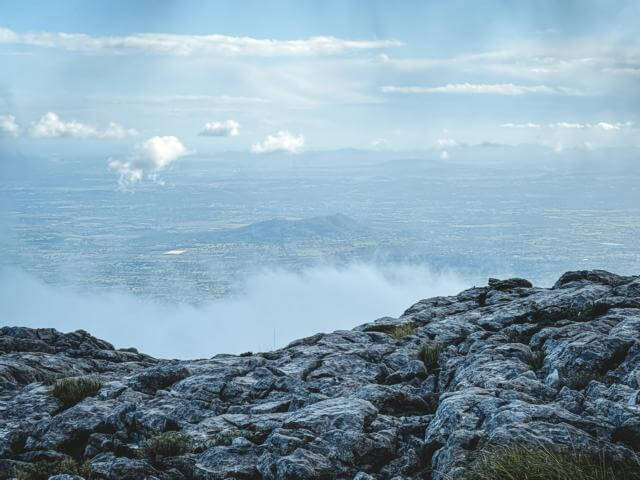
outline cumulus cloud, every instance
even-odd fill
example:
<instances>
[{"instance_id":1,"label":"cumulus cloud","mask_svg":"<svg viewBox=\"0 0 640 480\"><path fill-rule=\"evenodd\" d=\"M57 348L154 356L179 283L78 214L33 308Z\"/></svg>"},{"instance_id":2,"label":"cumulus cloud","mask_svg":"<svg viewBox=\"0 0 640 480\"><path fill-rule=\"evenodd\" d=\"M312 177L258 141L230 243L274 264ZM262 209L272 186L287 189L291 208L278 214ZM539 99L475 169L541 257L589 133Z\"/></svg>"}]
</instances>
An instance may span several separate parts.
<instances>
[{"instance_id":1,"label":"cumulus cloud","mask_svg":"<svg viewBox=\"0 0 640 480\"><path fill-rule=\"evenodd\" d=\"M280 131L276 133L268 135L263 142L255 144L251 147L251 151L258 154L280 152L295 154L301 153L304 148L305 140L303 135L294 135L287 131Z\"/></svg>"},{"instance_id":2,"label":"cumulus cloud","mask_svg":"<svg viewBox=\"0 0 640 480\"><path fill-rule=\"evenodd\" d=\"M106 129L100 129L74 120L64 121L55 112L48 112L41 117L38 121L32 124L30 132L31 136L35 138L75 138L84 139L88 138L105 139L122 139L128 137L137 135L137 130L130 128L126 128L114 122L110 122Z\"/></svg>"},{"instance_id":3,"label":"cumulus cloud","mask_svg":"<svg viewBox=\"0 0 640 480\"><path fill-rule=\"evenodd\" d=\"M384 93L419 94L483 94L506 95L513 96L527 94L566 95L580 95L578 91L569 87L540 85L519 85L511 83L495 84L479 84L464 83L460 84L449 84L442 86L431 87L419 86L382 86L380 90Z\"/></svg>"},{"instance_id":4,"label":"cumulus cloud","mask_svg":"<svg viewBox=\"0 0 640 480\"><path fill-rule=\"evenodd\" d=\"M337 55L357 51L362 51L401 46L402 42L395 40L349 40L328 36L318 36L300 40L284 40L262 39L214 34L210 35L186 35L151 33L103 37L84 34L57 32L23 33L0 27L0 43L26 45L83 52L120 54L145 53L186 56L193 55L218 55L279 56L283 55L294 56Z\"/></svg>"},{"instance_id":5,"label":"cumulus cloud","mask_svg":"<svg viewBox=\"0 0 640 480\"><path fill-rule=\"evenodd\" d=\"M208 122L199 133L200 136L209 136L220 137L235 136L239 135L239 123L234 120L228 120L221 122Z\"/></svg>"},{"instance_id":6,"label":"cumulus cloud","mask_svg":"<svg viewBox=\"0 0 640 480\"><path fill-rule=\"evenodd\" d=\"M0 136L8 136L17 137L20 131L20 126L17 124L16 119L13 115L0 115Z\"/></svg>"},{"instance_id":7,"label":"cumulus cloud","mask_svg":"<svg viewBox=\"0 0 640 480\"><path fill-rule=\"evenodd\" d=\"M125 160L121 160L117 159L109 161L109 169L119 174L119 188L126 189L143 180L145 176L153 180L157 180L157 174L179 158L187 154L188 150L176 136L156 136L147 140L136 148L135 153L129 158Z\"/></svg>"}]
</instances>

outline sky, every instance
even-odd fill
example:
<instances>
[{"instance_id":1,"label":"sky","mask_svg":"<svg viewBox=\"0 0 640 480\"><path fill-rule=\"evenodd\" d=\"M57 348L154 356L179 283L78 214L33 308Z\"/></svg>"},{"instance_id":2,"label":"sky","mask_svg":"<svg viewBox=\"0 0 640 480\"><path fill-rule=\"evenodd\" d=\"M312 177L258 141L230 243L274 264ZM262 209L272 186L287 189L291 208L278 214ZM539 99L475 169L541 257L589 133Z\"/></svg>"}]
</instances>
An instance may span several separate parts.
<instances>
[{"instance_id":1,"label":"sky","mask_svg":"<svg viewBox=\"0 0 640 480\"><path fill-rule=\"evenodd\" d=\"M0 153L15 150L37 154L101 150L110 153L109 166L125 186L153 176L178 158L235 150L258 156L277 152L295 155L308 151L350 148L393 151L427 150L447 161L460 146L492 143L513 145L539 144L559 152L565 149L640 148L640 1L480 1L472 3L459 1L197 1L45 1L21 0L0 2Z\"/></svg>"}]
</instances>

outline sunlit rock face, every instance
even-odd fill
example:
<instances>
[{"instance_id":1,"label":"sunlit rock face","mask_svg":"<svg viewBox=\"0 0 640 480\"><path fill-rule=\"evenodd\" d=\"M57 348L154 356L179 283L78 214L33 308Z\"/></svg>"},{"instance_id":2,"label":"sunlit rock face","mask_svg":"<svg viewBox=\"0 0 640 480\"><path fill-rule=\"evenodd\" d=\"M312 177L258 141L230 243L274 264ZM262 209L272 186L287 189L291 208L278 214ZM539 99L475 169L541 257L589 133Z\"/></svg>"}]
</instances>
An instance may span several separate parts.
<instances>
[{"instance_id":1,"label":"sunlit rock face","mask_svg":"<svg viewBox=\"0 0 640 480\"><path fill-rule=\"evenodd\" d=\"M489 286L472 288L455 296L430 298L414 304L399 318L386 317L348 331L322 333L296 341L277 351L185 361L156 359L131 349L119 350L83 331L63 334L52 329L0 328L0 478L8 478L30 464L71 458L98 479L434 479L464 478L480 451L488 447L513 444L550 445L582 451L597 451L616 461L631 460L640 448L640 277L624 277L601 271L566 272L551 289L535 287L523 279L491 280ZM99 380L99 389L71 404L63 404L53 393L65 377L89 377ZM177 432L182 444L174 449L150 451L151 439L164 432Z\"/></svg>"}]
</instances>

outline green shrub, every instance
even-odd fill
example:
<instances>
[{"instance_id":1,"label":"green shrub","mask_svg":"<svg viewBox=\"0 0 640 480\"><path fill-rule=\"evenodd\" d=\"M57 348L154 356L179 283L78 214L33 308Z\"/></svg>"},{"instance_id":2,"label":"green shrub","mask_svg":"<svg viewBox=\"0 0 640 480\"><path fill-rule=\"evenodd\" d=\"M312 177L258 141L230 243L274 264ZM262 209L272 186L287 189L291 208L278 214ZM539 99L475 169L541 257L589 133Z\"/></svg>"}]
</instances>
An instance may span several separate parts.
<instances>
[{"instance_id":1,"label":"green shrub","mask_svg":"<svg viewBox=\"0 0 640 480\"><path fill-rule=\"evenodd\" d=\"M259 444L264 441L265 434L244 429L228 429L215 433L209 443L213 446L224 445L231 445L234 438L241 437L246 439L254 443Z\"/></svg>"},{"instance_id":2,"label":"green shrub","mask_svg":"<svg viewBox=\"0 0 640 480\"><path fill-rule=\"evenodd\" d=\"M24 465L13 469L13 476L19 480L48 480L49 477L60 474L77 475L82 477L86 480L90 480L93 475L90 462L79 463L70 458L59 461L42 461Z\"/></svg>"},{"instance_id":3,"label":"green shrub","mask_svg":"<svg viewBox=\"0 0 640 480\"><path fill-rule=\"evenodd\" d=\"M536 371L541 369L543 365L546 356L544 351L536 351L531 354L527 360L532 370Z\"/></svg>"},{"instance_id":4,"label":"green shrub","mask_svg":"<svg viewBox=\"0 0 640 480\"><path fill-rule=\"evenodd\" d=\"M166 432L155 435L149 439L143 444L142 449L143 456L152 460L159 456L177 456L189 453L194 449L188 437L179 432L172 431L170 432Z\"/></svg>"},{"instance_id":5,"label":"green shrub","mask_svg":"<svg viewBox=\"0 0 640 480\"><path fill-rule=\"evenodd\" d=\"M440 354L444 351L447 346L444 342L429 341L422 344L418 351L418 358L423 361L424 364L427 369L432 369L437 367Z\"/></svg>"},{"instance_id":6,"label":"green shrub","mask_svg":"<svg viewBox=\"0 0 640 480\"><path fill-rule=\"evenodd\" d=\"M601 373L597 372L583 371L576 371L571 374L564 379L563 384L572 389L578 391L582 390L593 380L602 381L603 377Z\"/></svg>"},{"instance_id":7,"label":"green shrub","mask_svg":"<svg viewBox=\"0 0 640 480\"><path fill-rule=\"evenodd\" d=\"M394 327L390 333L395 339L401 339L411 335L415 332L415 328L412 324L408 323L404 323Z\"/></svg>"},{"instance_id":8,"label":"green shrub","mask_svg":"<svg viewBox=\"0 0 640 480\"><path fill-rule=\"evenodd\" d=\"M605 459L603 455L557 450L542 446L513 446L491 449L482 452L469 473L465 476L463 480L636 480L640 479L638 463L624 465L611 463Z\"/></svg>"},{"instance_id":9,"label":"green shrub","mask_svg":"<svg viewBox=\"0 0 640 480\"><path fill-rule=\"evenodd\" d=\"M98 379L90 377L73 377L63 379L56 381L53 387L52 394L59 402L63 409L69 408L87 397L95 395L102 387L102 383Z\"/></svg>"}]
</instances>

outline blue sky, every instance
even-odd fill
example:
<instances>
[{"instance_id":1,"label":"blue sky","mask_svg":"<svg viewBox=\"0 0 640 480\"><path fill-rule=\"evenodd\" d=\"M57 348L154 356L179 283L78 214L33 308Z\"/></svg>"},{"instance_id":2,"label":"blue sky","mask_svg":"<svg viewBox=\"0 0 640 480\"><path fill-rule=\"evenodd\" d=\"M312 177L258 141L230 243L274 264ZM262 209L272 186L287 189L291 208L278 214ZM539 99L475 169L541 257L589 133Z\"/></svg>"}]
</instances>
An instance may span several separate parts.
<instances>
[{"instance_id":1,"label":"blue sky","mask_svg":"<svg viewBox=\"0 0 640 480\"><path fill-rule=\"evenodd\" d=\"M559 152L566 148L639 147L640 105L640 4L636 1L440 1L333 1L323 2L301 1L78 1L52 2L23 0L0 2L0 143L35 152L99 149L124 155L119 161L146 174L180 156L234 150L257 154L346 148L432 151L443 159L454 157L456 147L486 142L512 144L536 143Z\"/></svg>"}]
</instances>

